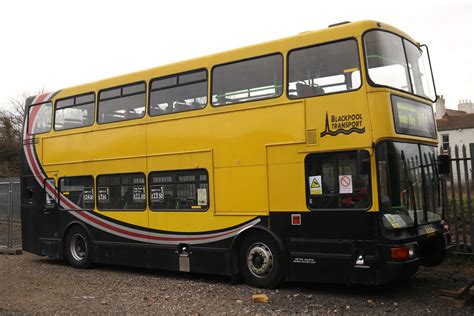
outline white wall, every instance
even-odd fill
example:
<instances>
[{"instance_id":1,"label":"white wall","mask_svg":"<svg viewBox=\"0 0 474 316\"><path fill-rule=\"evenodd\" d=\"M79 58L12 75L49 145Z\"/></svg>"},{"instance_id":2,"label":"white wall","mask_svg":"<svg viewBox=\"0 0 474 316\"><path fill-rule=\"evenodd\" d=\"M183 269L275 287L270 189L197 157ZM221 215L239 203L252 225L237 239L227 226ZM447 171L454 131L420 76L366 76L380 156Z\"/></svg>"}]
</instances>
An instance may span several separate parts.
<instances>
[{"instance_id":1,"label":"white wall","mask_svg":"<svg viewBox=\"0 0 474 316\"><path fill-rule=\"evenodd\" d=\"M442 137L443 134L449 134L449 144L451 147L451 159L455 158L455 145L459 146L459 158L463 157L462 149L462 145L466 145L466 151L467 157L471 157L469 149L469 144L474 142L474 128L465 129L444 131L439 131L438 134L439 147L443 144ZM452 162L452 170L453 178L457 186L457 180L459 176L463 184L465 181L465 176L464 163L460 160L460 170L459 175L457 171L456 163ZM468 171L471 172L471 162L468 160L467 165Z\"/></svg>"},{"instance_id":2,"label":"white wall","mask_svg":"<svg viewBox=\"0 0 474 316\"><path fill-rule=\"evenodd\" d=\"M468 147L470 143L474 143L474 128L471 128L467 129L455 130L443 131L439 131L438 133L438 137L439 145L442 145L442 135L445 134L449 134L449 143L452 149L454 149L454 146L457 145L459 146L461 151L461 149L462 145L466 145L466 147Z\"/></svg>"}]
</instances>

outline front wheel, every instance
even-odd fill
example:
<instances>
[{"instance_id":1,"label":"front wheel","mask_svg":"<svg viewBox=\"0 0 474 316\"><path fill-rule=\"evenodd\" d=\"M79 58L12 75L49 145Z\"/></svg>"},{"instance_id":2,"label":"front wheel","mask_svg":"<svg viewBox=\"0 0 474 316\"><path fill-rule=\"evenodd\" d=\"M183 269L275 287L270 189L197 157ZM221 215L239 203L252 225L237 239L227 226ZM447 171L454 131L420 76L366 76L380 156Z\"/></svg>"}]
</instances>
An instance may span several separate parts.
<instances>
[{"instance_id":1,"label":"front wheel","mask_svg":"<svg viewBox=\"0 0 474 316\"><path fill-rule=\"evenodd\" d=\"M276 241L272 237L267 234L261 233L252 233L252 234L245 236L241 244L239 255L240 265L240 269L243 277L247 284L261 288L275 288L282 280L284 271L282 262L282 252Z\"/></svg>"},{"instance_id":2,"label":"front wheel","mask_svg":"<svg viewBox=\"0 0 474 316\"><path fill-rule=\"evenodd\" d=\"M79 227L73 227L69 232L66 239L65 252L66 257L67 261L72 267L80 269L84 269L88 268L91 264L91 243L87 233L83 228Z\"/></svg>"}]
</instances>

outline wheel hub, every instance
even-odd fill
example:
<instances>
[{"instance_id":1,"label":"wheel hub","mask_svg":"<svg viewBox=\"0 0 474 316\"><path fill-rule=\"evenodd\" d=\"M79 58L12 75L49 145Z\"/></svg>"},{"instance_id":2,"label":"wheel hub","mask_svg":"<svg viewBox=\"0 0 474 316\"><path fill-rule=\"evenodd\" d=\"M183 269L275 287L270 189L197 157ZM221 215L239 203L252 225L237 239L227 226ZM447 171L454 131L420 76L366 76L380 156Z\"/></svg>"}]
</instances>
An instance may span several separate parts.
<instances>
[{"instance_id":1,"label":"wheel hub","mask_svg":"<svg viewBox=\"0 0 474 316\"><path fill-rule=\"evenodd\" d=\"M267 276L271 273L273 266L273 255L269 247L262 243L254 243L249 249L247 257L247 265L251 273L257 277L262 278Z\"/></svg>"},{"instance_id":2,"label":"wheel hub","mask_svg":"<svg viewBox=\"0 0 474 316\"><path fill-rule=\"evenodd\" d=\"M86 257L87 249L87 245L85 240L83 236L79 234L76 234L72 236L70 244L70 252L73 257L76 261L80 261L84 259Z\"/></svg>"}]
</instances>

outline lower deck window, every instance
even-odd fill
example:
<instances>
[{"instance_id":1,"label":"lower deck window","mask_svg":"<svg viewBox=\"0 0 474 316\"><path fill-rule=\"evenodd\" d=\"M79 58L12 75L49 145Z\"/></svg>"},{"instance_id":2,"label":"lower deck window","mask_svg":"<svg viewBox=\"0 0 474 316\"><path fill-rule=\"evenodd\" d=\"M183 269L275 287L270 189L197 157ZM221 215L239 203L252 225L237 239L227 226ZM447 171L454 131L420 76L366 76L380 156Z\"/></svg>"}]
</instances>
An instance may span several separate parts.
<instances>
[{"instance_id":1,"label":"lower deck window","mask_svg":"<svg viewBox=\"0 0 474 316\"><path fill-rule=\"evenodd\" d=\"M92 176L76 176L74 177L66 177L60 178L59 183L59 188L62 195L63 196L76 205L79 209L92 210L94 207L94 181Z\"/></svg>"},{"instance_id":2,"label":"lower deck window","mask_svg":"<svg viewBox=\"0 0 474 316\"><path fill-rule=\"evenodd\" d=\"M209 201L209 188L208 175L206 169L197 169L195 170L186 170L172 171L154 172L150 173L149 177L150 207L153 210L208 210Z\"/></svg>"},{"instance_id":3,"label":"lower deck window","mask_svg":"<svg viewBox=\"0 0 474 316\"><path fill-rule=\"evenodd\" d=\"M340 153L333 153L315 154L309 155L306 159L307 203L310 209L365 209L369 207L371 202L369 180L370 178L368 174L363 174L360 169L357 157L357 152L342 152Z\"/></svg>"},{"instance_id":4,"label":"lower deck window","mask_svg":"<svg viewBox=\"0 0 474 316\"><path fill-rule=\"evenodd\" d=\"M146 194L145 175L141 173L132 173L128 174L100 175L97 178L97 205L99 210L145 210L146 206Z\"/></svg>"}]
</instances>

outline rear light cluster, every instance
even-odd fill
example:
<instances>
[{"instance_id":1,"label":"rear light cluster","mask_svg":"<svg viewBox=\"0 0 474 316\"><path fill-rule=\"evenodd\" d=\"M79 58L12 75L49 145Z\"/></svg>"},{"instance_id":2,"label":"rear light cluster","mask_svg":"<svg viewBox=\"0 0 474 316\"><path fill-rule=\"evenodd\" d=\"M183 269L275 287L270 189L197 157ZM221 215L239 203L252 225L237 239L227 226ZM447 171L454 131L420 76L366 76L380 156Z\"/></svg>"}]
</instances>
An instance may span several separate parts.
<instances>
[{"instance_id":1,"label":"rear light cluster","mask_svg":"<svg viewBox=\"0 0 474 316\"><path fill-rule=\"evenodd\" d=\"M445 231L448 232L449 230L449 225L443 220L442 219L441 223Z\"/></svg>"},{"instance_id":2,"label":"rear light cluster","mask_svg":"<svg viewBox=\"0 0 474 316\"><path fill-rule=\"evenodd\" d=\"M398 261L408 260L409 259L414 257L415 253L415 249L414 245L407 245L403 246L391 247L391 259Z\"/></svg>"}]
</instances>

